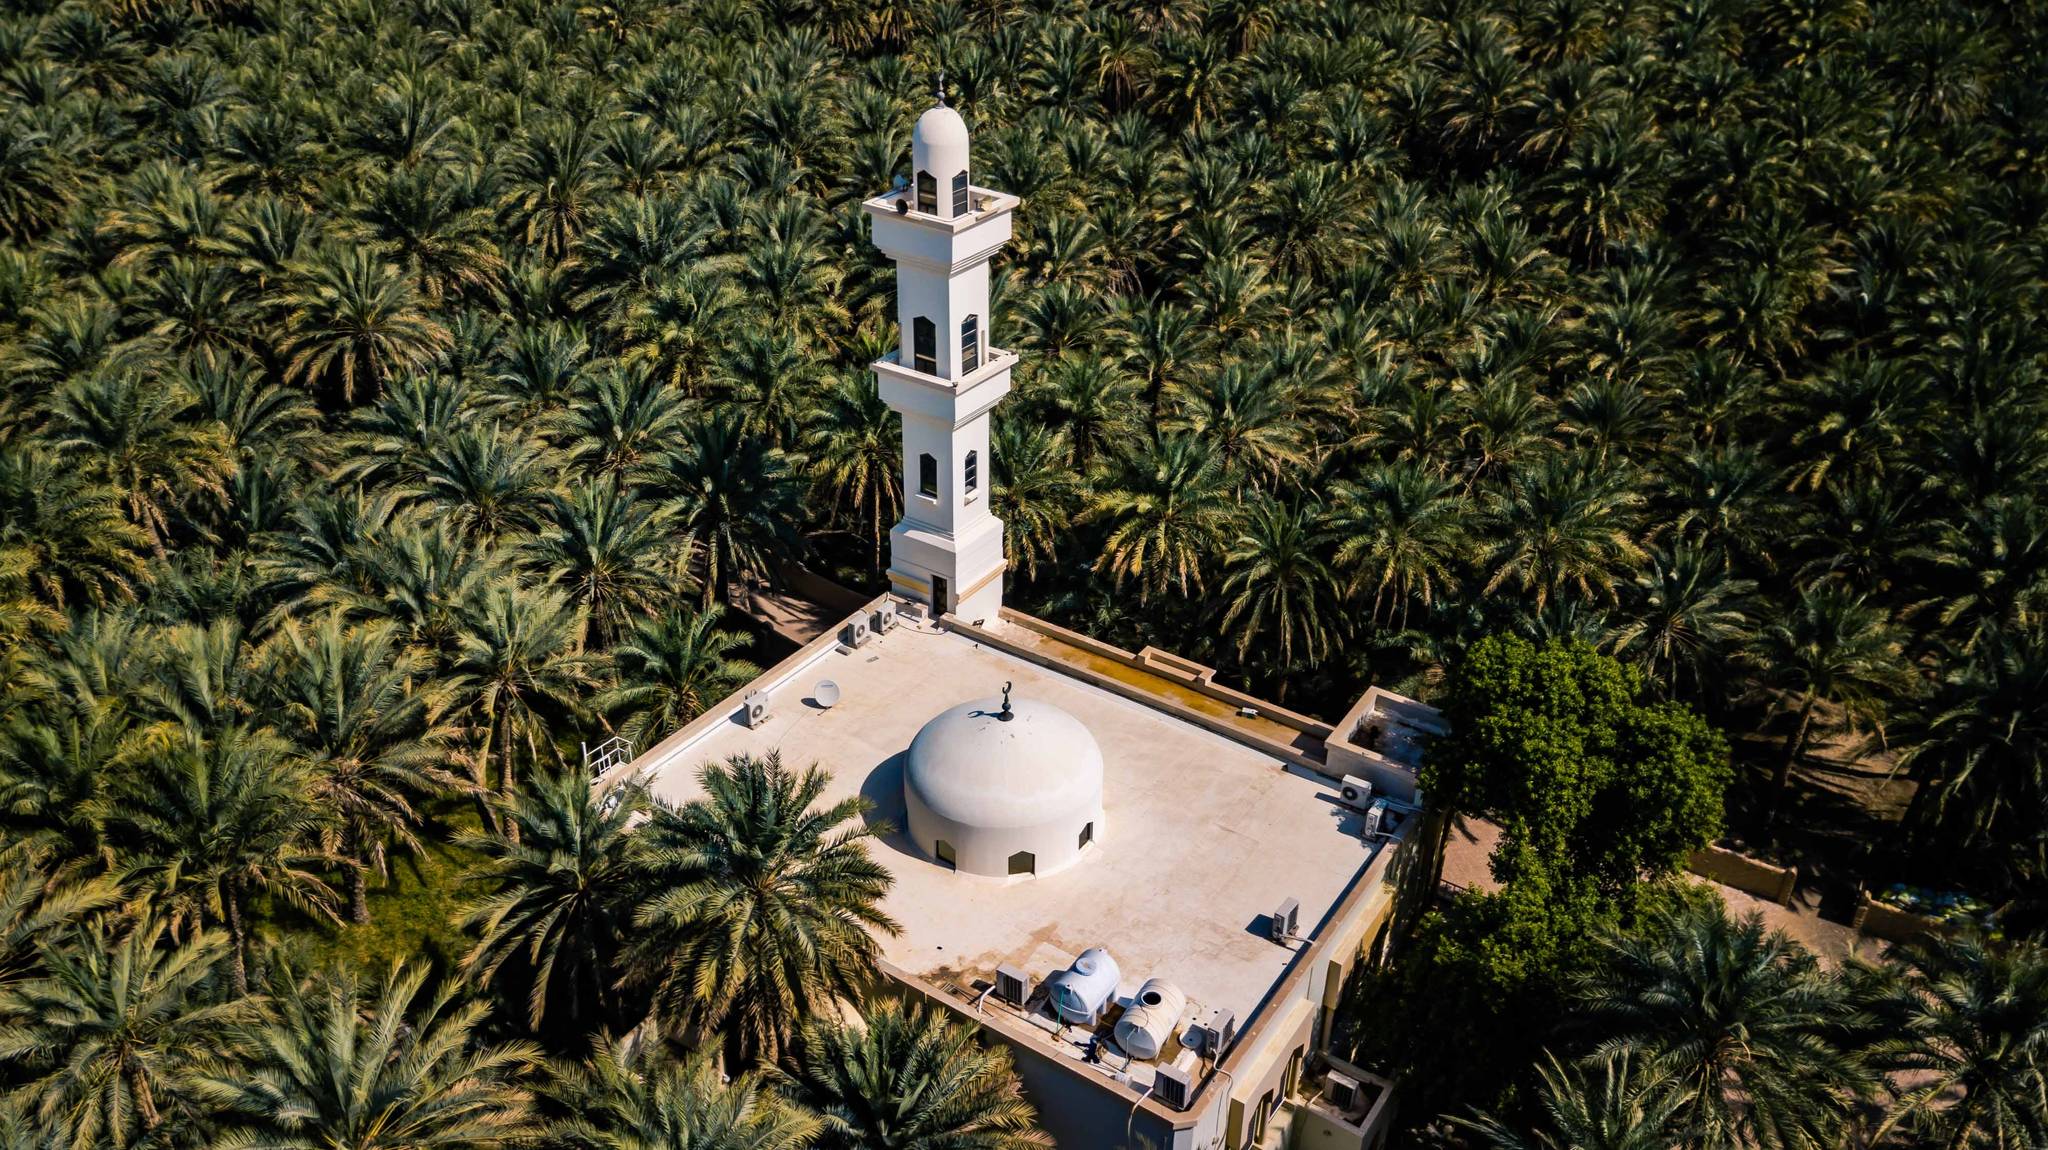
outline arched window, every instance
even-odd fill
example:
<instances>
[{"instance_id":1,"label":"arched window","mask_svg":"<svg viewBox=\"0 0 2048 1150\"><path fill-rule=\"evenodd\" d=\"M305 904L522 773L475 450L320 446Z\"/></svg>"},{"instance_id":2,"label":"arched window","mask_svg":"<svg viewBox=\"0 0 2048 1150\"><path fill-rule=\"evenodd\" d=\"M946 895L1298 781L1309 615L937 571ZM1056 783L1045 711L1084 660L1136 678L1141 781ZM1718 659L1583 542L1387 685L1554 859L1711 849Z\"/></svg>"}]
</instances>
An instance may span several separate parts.
<instances>
[{"instance_id":1,"label":"arched window","mask_svg":"<svg viewBox=\"0 0 2048 1150\"><path fill-rule=\"evenodd\" d=\"M969 209L970 198L968 173L964 170L954 176L952 182L952 211L955 216L966 215Z\"/></svg>"},{"instance_id":2,"label":"arched window","mask_svg":"<svg viewBox=\"0 0 2048 1150\"><path fill-rule=\"evenodd\" d=\"M913 319L913 369L928 375L937 375L936 345L935 324L928 318L920 316Z\"/></svg>"},{"instance_id":3,"label":"arched window","mask_svg":"<svg viewBox=\"0 0 2048 1150\"><path fill-rule=\"evenodd\" d=\"M978 451L971 450L965 455L964 472L964 491L968 494L974 493L978 487Z\"/></svg>"},{"instance_id":4,"label":"arched window","mask_svg":"<svg viewBox=\"0 0 2048 1150\"><path fill-rule=\"evenodd\" d=\"M949 867L957 867L957 859L953 846L945 840L941 839L935 842L934 856L936 861Z\"/></svg>"},{"instance_id":5,"label":"arched window","mask_svg":"<svg viewBox=\"0 0 2048 1150\"><path fill-rule=\"evenodd\" d=\"M1035 856L1032 852L1020 851L1008 857L1008 871L1009 875L1030 874L1035 874Z\"/></svg>"},{"instance_id":6,"label":"arched window","mask_svg":"<svg viewBox=\"0 0 2048 1150\"><path fill-rule=\"evenodd\" d=\"M978 316L968 315L961 324L961 343L962 349L961 372L963 376L976 370L980 365L981 360Z\"/></svg>"},{"instance_id":7,"label":"arched window","mask_svg":"<svg viewBox=\"0 0 2048 1150\"><path fill-rule=\"evenodd\" d=\"M931 453L923 453L919 459L918 493L929 498L938 498L938 462Z\"/></svg>"},{"instance_id":8,"label":"arched window","mask_svg":"<svg viewBox=\"0 0 2048 1150\"><path fill-rule=\"evenodd\" d=\"M937 214L937 183L935 177L924 171L918 171L916 178L916 188L917 210L922 213Z\"/></svg>"}]
</instances>

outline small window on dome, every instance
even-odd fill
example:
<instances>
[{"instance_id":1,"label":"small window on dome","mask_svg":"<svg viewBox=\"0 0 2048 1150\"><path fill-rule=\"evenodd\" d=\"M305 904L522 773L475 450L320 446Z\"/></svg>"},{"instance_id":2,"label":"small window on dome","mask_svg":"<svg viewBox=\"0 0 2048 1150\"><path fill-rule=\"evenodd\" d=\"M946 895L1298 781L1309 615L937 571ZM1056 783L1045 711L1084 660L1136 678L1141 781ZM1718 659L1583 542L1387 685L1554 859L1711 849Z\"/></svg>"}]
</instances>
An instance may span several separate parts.
<instances>
[{"instance_id":1,"label":"small window on dome","mask_svg":"<svg viewBox=\"0 0 2048 1150\"><path fill-rule=\"evenodd\" d=\"M916 177L916 188L917 210L922 213L937 214L937 181L929 172L919 171Z\"/></svg>"},{"instance_id":2,"label":"small window on dome","mask_svg":"<svg viewBox=\"0 0 2048 1150\"><path fill-rule=\"evenodd\" d=\"M1085 848L1092 842L1094 830L1092 821L1084 826L1078 837L1078 848Z\"/></svg>"},{"instance_id":3,"label":"small window on dome","mask_svg":"<svg viewBox=\"0 0 2048 1150\"><path fill-rule=\"evenodd\" d=\"M1029 874L1035 874L1035 855L1028 851L1020 851L1010 856L1008 860L1008 874L1012 875Z\"/></svg>"},{"instance_id":4,"label":"small window on dome","mask_svg":"<svg viewBox=\"0 0 2048 1150\"><path fill-rule=\"evenodd\" d=\"M957 868L957 859L953 846L945 840L935 840L934 858L939 862L949 867Z\"/></svg>"}]
</instances>

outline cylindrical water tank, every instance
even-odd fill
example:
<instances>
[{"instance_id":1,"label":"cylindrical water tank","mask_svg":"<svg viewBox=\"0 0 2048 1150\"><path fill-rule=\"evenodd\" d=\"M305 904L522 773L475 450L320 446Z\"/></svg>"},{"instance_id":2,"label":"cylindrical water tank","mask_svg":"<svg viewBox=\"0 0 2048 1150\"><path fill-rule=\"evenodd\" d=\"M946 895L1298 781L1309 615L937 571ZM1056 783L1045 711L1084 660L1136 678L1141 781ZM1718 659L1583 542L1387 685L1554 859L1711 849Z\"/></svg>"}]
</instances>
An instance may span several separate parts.
<instances>
[{"instance_id":1,"label":"cylindrical water tank","mask_svg":"<svg viewBox=\"0 0 2048 1150\"><path fill-rule=\"evenodd\" d=\"M1084 1024L1093 1022L1099 1012L1113 997L1121 977L1120 970L1110 953L1099 947L1085 950L1069 968L1048 978L1051 1005L1063 1021Z\"/></svg>"},{"instance_id":2,"label":"cylindrical water tank","mask_svg":"<svg viewBox=\"0 0 2048 1150\"><path fill-rule=\"evenodd\" d=\"M1115 1026L1114 1039L1119 1047L1136 1059L1146 1061L1157 1059L1165 1048L1186 1005L1186 994L1167 980L1153 977L1142 984L1132 1005L1124 1011Z\"/></svg>"}]
</instances>

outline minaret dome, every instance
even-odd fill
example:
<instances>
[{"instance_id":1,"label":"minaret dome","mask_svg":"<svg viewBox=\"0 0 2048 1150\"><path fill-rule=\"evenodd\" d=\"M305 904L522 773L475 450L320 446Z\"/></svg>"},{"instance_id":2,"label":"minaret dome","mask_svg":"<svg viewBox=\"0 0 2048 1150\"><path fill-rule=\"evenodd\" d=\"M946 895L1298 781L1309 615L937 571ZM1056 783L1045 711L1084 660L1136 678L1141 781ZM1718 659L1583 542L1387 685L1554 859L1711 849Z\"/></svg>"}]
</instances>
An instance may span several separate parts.
<instances>
[{"instance_id":1,"label":"minaret dome","mask_svg":"<svg viewBox=\"0 0 2048 1150\"><path fill-rule=\"evenodd\" d=\"M965 122L957 111L941 103L924 112L914 128L912 144L913 183L918 211L948 219L967 213L969 197L969 136Z\"/></svg>"}]
</instances>

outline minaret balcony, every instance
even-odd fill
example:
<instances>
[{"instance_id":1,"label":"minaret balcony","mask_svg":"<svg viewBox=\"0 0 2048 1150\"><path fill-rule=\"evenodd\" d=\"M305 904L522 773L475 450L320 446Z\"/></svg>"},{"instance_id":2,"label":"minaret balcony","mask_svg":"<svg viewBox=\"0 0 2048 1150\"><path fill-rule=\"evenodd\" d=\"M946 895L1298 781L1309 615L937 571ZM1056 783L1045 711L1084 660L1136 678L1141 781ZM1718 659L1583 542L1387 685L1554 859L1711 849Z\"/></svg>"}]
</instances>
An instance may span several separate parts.
<instances>
[{"instance_id":1,"label":"minaret balcony","mask_svg":"<svg viewBox=\"0 0 2048 1150\"><path fill-rule=\"evenodd\" d=\"M902 365L900 348L873 362L881 398L898 412L910 412L958 426L986 411L1008 393L1010 372L1018 358L1018 352L990 347L981 366L958 380L928 374Z\"/></svg>"},{"instance_id":2,"label":"minaret balcony","mask_svg":"<svg viewBox=\"0 0 2048 1150\"><path fill-rule=\"evenodd\" d=\"M970 187L970 212L951 218L916 211L908 191L893 192L865 201L862 208L870 215L872 240L892 260L916 265L949 276L984 261L1012 237L1011 212L1020 202L1017 196L988 189Z\"/></svg>"}]
</instances>

